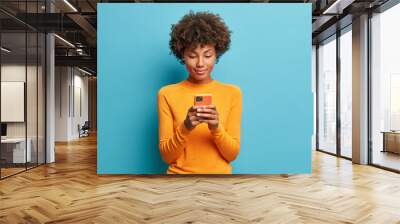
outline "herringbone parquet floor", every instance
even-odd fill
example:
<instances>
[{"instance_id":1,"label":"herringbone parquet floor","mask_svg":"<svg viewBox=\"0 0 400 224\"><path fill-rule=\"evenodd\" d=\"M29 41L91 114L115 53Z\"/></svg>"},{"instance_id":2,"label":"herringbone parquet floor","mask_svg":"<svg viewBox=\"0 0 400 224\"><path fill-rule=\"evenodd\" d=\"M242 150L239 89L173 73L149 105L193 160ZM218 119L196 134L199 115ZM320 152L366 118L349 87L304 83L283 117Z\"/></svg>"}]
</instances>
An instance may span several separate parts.
<instances>
[{"instance_id":1,"label":"herringbone parquet floor","mask_svg":"<svg viewBox=\"0 0 400 224\"><path fill-rule=\"evenodd\" d=\"M400 223L400 175L372 167L355 165L348 161L318 152L313 155L313 173L309 175L249 175L227 176L188 176L184 177L162 176L139 176L127 175L97 176L96 171L96 137L91 137L66 144L56 144L56 163L40 167L4 180L0 181L0 223L154 223L308 223L366 223L377 224Z\"/></svg>"}]
</instances>

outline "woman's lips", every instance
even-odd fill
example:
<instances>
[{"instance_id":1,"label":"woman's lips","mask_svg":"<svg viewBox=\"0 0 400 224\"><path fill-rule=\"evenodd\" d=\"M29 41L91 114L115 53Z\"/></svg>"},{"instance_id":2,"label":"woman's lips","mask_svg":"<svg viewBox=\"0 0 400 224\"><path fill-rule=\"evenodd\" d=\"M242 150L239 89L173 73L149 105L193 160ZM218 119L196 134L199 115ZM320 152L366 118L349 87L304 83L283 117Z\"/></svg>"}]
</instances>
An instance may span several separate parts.
<instances>
[{"instance_id":1,"label":"woman's lips","mask_svg":"<svg viewBox=\"0 0 400 224\"><path fill-rule=\"evenodd\" d=\"M202 74L206 73L207 70L196 70L194 71L198 74Z\"/></svg>"}]
</instances>

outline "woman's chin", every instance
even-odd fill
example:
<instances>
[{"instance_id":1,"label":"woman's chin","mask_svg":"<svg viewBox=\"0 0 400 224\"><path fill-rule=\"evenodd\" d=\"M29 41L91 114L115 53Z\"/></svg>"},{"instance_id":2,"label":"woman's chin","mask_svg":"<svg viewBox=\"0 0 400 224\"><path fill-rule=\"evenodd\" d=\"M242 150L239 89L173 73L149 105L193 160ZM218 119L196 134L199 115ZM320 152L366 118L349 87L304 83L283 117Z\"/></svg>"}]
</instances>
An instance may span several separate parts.
<instances>
[{"instance_id":1,"label":"woman's chin","mask_svg":"<svg viewBox=\"0 0 400 224\"><path fill-rule=\"evenodd\" d=\"M209 77L206 73L204 74L196 74L192 76L193 79L199 82L205 81L209 79Z\"/></svg>"}]
</instances>

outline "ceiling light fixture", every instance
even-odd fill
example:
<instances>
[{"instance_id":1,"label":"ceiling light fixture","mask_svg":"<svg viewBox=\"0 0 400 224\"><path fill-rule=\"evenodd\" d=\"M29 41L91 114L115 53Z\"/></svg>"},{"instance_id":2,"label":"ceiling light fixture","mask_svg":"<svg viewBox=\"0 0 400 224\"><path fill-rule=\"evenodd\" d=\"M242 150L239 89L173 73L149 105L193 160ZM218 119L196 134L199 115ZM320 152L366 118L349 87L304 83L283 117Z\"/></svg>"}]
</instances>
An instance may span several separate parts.
<instances>
[{"instance_id":1,"label":"ceiling light fixture","mask_svg":"<svg viewBox=\"0 0 400 224\"><path fill-rule=\"evenodd\" d=\"M342 14L344 9L354 2L356 0L337 0L325 10L324 11L322 14L326 15L327 14Z\"/></svg>"},{"instance_id":2,"label":"ceiling light fixture","mask_svg":"<svg viewBox=\"0 0 400 224\"><path fill-rule=\"evenodd\" d=\"M4 47L1 47L1 51L3 51L7 53L10 53L12 51Z\"/></svg>"},{"instance_id":3,"label":"ceiling light fixture","mask_svg":"<svg viewBox=\"0 0 400 224\"><path fill-rule=\"evenodd\" d=\"M67 1L69 0L64 0L65 4L67 4L74 12L78 12L78 10L69 2Z\"/></svg>"},{"instance_id":4,"label":"ceiling light fixture","mask_svg":"<svg viewBox=\"0 0 400 224\"><path fill-rule=\"evenodd\" d=\"M83 49L79 48L77 48L76 51L78 54L79 55L83 55Z\"/></svg>"},{"instance_id":5,"label":"ceiling light fixture","mask_svg":"<svg viewBox=\"0 0 400 224\"><path fill-rule=\"evenodd\" d=\"M90 75L88 76L92 76L92 74L87 71L82 69L78 67L78 71L79 70L84 73Z\"/></svg>"},{"instance_id":6,"label":"ceiling light fixture","mask_svg":"<svg viewBox=\"0 0 400 224\"><path fill-rule=\"evenodd\" d=\"M75 48L75 45L74 45L65 39L60 36L56 34L54 34L55 36L56 37L68 45L74 48Z\"/></svg>"}]
</instances>

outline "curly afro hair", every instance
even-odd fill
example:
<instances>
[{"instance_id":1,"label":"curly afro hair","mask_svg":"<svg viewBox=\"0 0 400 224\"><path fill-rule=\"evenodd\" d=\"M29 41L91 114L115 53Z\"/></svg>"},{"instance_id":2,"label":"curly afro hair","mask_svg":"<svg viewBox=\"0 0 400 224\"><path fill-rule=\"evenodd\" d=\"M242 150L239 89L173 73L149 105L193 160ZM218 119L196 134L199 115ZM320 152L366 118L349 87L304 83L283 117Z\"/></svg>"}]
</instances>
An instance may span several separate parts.
<instances>
[{"instance_id":1,"label":"curly afro hair","mask_svg":"<svg viewBox=\"0 0 400 224\"><path fill-rule=\"evenodd\" d=\"M202 46L208 44L214 45L217 56L217 60L229 49L231 40L230 39L231 32L219 15L208 12L196 12L190 11L188 14L184 15L178 23L171 26L170 40L169 44L171 53L175 55L179 61L183 64L183 55L184 51L187 47L191 47L199 45Z\"/></svg>"}]
</instances>

